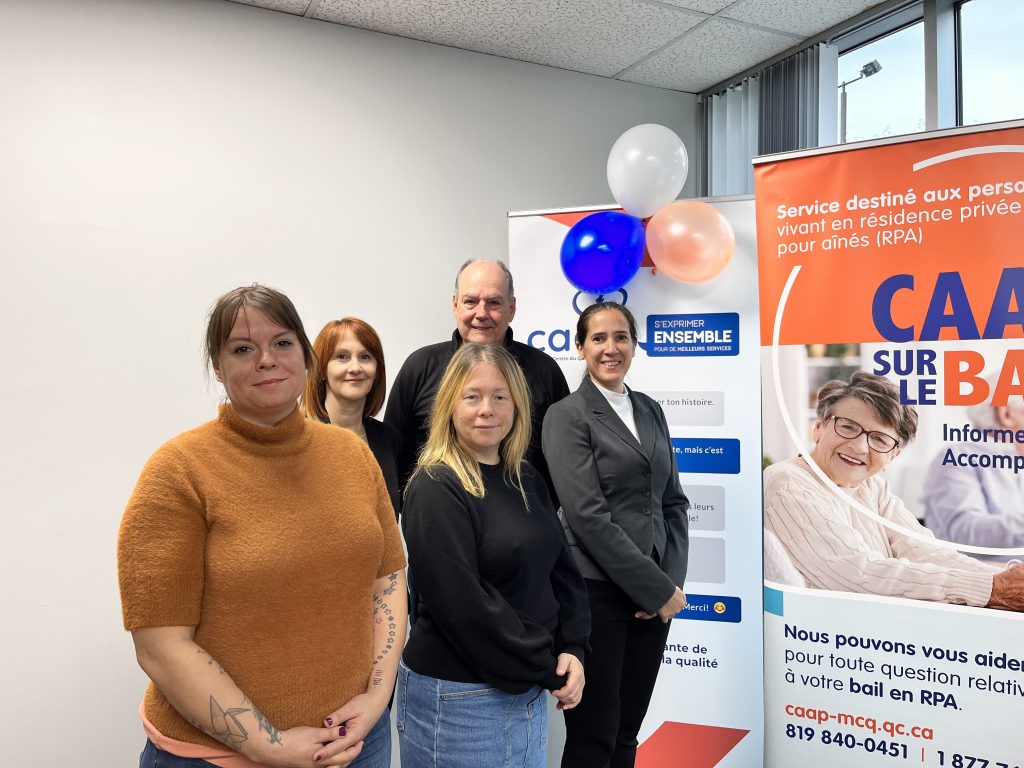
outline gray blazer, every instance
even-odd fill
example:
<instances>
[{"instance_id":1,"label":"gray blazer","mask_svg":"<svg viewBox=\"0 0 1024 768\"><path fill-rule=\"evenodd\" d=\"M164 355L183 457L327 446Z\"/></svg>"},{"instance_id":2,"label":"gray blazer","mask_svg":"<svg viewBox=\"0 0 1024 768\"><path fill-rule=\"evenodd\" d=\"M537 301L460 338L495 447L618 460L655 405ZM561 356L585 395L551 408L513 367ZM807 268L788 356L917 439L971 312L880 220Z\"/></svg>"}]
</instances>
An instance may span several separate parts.
<instances>
[{"instance_id":1,"label":"gray blazer","mask_svg":"<svg viewBox=\"0 0 1024 768\"><path fill-rule=\"evenodd\" d=\"M642 393L629 390L639 441L634 437L588 376L576 391L549 408L543 423L542 445L561 504L560 517L583 577L614 582L645 612L653 614L671 598L676 586L683 587L687 564L688 542L687 499L681 488L665 415L657 403Z\"/></svg>"}]
</instances>

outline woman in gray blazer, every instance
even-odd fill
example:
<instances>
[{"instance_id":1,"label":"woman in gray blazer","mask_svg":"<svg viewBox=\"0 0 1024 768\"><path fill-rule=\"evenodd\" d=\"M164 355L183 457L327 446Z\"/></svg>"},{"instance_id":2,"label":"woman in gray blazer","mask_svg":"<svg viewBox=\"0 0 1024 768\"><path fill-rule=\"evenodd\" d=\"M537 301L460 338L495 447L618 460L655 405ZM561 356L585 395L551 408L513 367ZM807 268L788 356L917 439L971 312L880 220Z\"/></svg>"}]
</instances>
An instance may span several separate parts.
<instances>
[{"instance_id":1,"label":"woman in gray blazer","mask_svg":"<svg viewBox=\"0 0 1024 768\"><path fill-rule=\"evenodd\" d=\"M620 768L634 765L638 733L647 710L660 666L671 619L686 605L683 586L687 563L687 499L680 486L666 419L659 405L646 395L627 389L624 384L637 344L636 323L628 308L608 301L590 306L578 318L576 347L589 372L577 390L550 408L543 423L543 448L562 507L560 513L574 555L587 582L592 616L591 652L586 661L587 683L580 705L565 712L566 744L561 764L563 768Z\"/></svg>"}]
</instances>

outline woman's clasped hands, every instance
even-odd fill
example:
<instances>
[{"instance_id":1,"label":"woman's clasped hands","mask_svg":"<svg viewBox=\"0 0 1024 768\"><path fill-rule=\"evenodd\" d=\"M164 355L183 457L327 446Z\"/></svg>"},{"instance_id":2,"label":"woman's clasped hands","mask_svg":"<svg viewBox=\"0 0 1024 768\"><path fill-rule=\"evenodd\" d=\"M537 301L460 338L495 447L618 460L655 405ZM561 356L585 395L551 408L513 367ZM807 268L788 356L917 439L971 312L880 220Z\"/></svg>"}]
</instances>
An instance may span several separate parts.
<instances>
[{"instance_id":1,"label":"woman's clasped hands","mask_svg":"<svg viewBox=\"0 0 1024 768\"><path fill-rule=\"evenodd\" d=\"M359 694L343 706L323 719L325 727L298 726L281 732L274 730L270 739L263 739L261 749L253 750L249 757L271 768L344 768L352 763L361 753L366 736L382 715L387 702L378 703L368 694Z\"/></svg>"}]
</instances>

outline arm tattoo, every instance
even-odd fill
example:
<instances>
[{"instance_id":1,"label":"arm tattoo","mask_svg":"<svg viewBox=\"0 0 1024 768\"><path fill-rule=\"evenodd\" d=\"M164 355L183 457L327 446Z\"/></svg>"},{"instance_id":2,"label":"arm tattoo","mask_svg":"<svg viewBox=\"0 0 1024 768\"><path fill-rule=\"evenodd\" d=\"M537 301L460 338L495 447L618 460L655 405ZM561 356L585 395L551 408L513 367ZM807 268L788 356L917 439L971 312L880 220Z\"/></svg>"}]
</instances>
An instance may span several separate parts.
<instances>
[{"instance_id":1,"label":"arm tattoo","mask_svg":"<svg viewBox=\"0 0 1024 768\"><path fill-rule=\"evenodd\" d=\"M258 724L260 732L266 732L268 735L268 741L271 745L282 743L281 731L274 727L272 723L254 706L252 710Z\"/></svg>"},{"instance_id":2,"label":"arm tattoo","mask_svg":"<svg viewBox=\"0 0 1024 768\"><path fill-rule=\"evenodd\" d=\"M208 666L214 666L215 662L202 648L198 648L197 651L198 655L207 656L207 662ZM217 665L218 670L220 675L224 675L224 671L221 666Z\"/></svg>"},{"instance_id":3,"label":"arm tattoo","mask_svg":"<svg viewBox=\"0 0 1024 768\"><path fill-rule=\"evenodd\" d=\"M211 726L209 734L236 752L240 752L242 744L249 736L248 731L238 718L248 712L252 712L258 724L260 732L267 732L269 744L283 744L282 734L251 702L247 696L243 698L242 706L225 710L211 694L210 700Z\"/></svg>"},{"instance_id":4,"label":"arm tattoo","mask_svg":"<svg viewBox=\"0 0 1024 768\"><path fill-rule=\"evenodd\" d=\"M248 733L244 726L238 721L238 716L250 711L250 708L243 707L223 709L211 694L210 703L211 727L209 732L211 736L220 741L233 750L237 752L241 750L241 746L248 737Z\"/></svg>"},{"instance_id":5,"label":"arm tattoo","mask_svg":"<svg viewBox=\"0 0 1024 768\"><path fill-rule=\"evenodd\" d=\"M395 592L397 587L397 573L393 573L388 576L388 585L383 591L383 595L388 596Z\"/></svg>"},{"instance_id":6,"label":"arm tattoo","mask_svg":"<svg viewBox=\"0 0 1024 768\"><path fill-rule=\"evenodd\" d=\"M385 647L375 658L372 665L373 671L371 683L372 687L380 687L384 681L384 671L380 667L381 662L388 656L393 649L397 634L397 626L392 610L379 595L374 595L374 609L375 623L387 622L387 633ZM392 584L384 591L385 595L393 593L395 589L396 576L391 574Z\"/></svg>"}]
</instances>

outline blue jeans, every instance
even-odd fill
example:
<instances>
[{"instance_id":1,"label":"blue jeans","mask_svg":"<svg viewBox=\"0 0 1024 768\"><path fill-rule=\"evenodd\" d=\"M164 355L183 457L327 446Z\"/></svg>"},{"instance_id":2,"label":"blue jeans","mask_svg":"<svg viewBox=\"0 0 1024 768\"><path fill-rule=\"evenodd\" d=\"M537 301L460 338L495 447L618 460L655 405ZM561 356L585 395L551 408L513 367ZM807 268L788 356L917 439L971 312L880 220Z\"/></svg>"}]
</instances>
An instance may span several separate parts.
<instances>
[{"instance_id":1,"label":"blue jeans","mask_svg":"<svg viewBox=\"0 0 1024 768\"><path fill-rule=\"evenodd\" d=\"M148 739L140 758L140 768L217 768L213 764L201 759L180 757L160 749L151 742Z\"/></svg>"},{"instance_id":2,"label":"blue jeans","mask_svg":"<svg viewBox=\"0 0 1024 768\"><path fill-rule=\"evenodd\" d=\"M386 710L365 738L363 748L356 760L350 764L349 768L390 768L391 756L390 710ZM160 749L147 739L147 743L140 757L140 768L217 768L211 763L202 759L180 757Z\"/></svg>"},{"instance_id":3,"label":"blue jeans","mask_svg":"<svg viewBox=\"0 0 1024 768\"><path fill-rule=\"evenodd\" d=\"M410 670L403 662L399 669L396 723L399 736L402 768L546 768L548 729L545 692L536 686L523 694L509 694L481 683L459 683L420 675Z\"/></svg>"}]
</instances>

